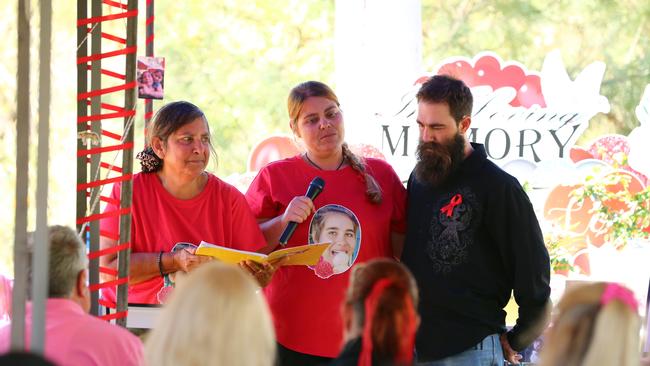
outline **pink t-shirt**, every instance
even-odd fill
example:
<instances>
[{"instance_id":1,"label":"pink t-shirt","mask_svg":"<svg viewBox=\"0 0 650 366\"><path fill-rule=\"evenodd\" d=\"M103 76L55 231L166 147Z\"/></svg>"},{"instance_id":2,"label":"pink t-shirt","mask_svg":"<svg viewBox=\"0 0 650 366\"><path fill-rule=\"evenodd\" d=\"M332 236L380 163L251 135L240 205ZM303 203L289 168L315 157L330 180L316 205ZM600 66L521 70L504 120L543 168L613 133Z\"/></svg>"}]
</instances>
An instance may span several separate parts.
<instances>
[{"instance_id":1,"label":"pink t-shirt","mask_svg":"<svg viewBox=\"0 0 650 366\"><path fill-rule=\"evenodd\" d=\"M406 192L404 187L390 165L382 160L367 158L368 169L379 183L383 194L383 202L379 205L370 204L365 195L366 188L361 176L349 166L335 172L318 170L304 162L301 157L297 156L269 164L259 172L246 193L246 197L254 214L259 218L272 218L282 214L291 200L296 196L305 195L308 186L314 177L319 176L325 181L324 190L314 201L317 212L297 227L287 246L294 246L326 240L330 241L340 231L346 232L348 242L327 250L318 265L313 268L305 266L282 266L275 274L271 283L265 291L274 319L277 338L282 345L297 352L326 357L336 357L342 345L342 331L341 306L348 283L351 265L379 257L393 257L390 242L390 231L404 232ZM318 226L317 216L327 217L326 211L332 212L333 219L319 231L314 228Z\"/></svg>"},{"instance_id":2,"label":"pink t-shirt","mask_svg":"<svg viewBox=\"0 0 650 366\"><path fill-rule=\"evenodd\" d=\"M58 365L139 366L143 359L143 346L140 339L123 328L103 321L88 314L76 303L68 299L52 298L46 301L45 348L44 356ZM11 332L11 325L0 328L0 353L5 353L9 351ZM26 307L25 332L25 341L26 349L29 349L31 337L32 304L28 303Z\"/></svg>"},{"instance_id":3,"label":"pink t-shirt","mask_svg":"<svg viewBox=\"0 0 650 366\"><path fill-rule=\"evenodd\" d=\"M253 215L243 195L235 188L211 174L203 191L195 197L187 200L177 199L166 190L155 173L138 173L133 176L133 189L131 243L132 253L157 253L161 251L170 251L176 242L188 242L197 245L202 241L243 250L256 251L267 244ZM163 285L162 277L157 276L146 281L130 286L128 303L158 304L157 294ZM101 220L101 230L117 234L119 225L119 217L115 216ZM115 289L104 289L102 297L115 302ZM120 198L120 184L115 184L111 194L112 198ZM104 212L114 211L119 208L114 205L108 204Z\"/></svg>"},{"instance_id":4,"label":"pink t-shirt","mask_svg":"<svg viewBox=\"0 0 650 366\"><path fill-rule=\"evenodd\" d=\"M7 324L10 320L11 316L12 289L13 285L13 281L6 277L2 274L0 274L0 326Z\"/></svg>"}]
</instances>

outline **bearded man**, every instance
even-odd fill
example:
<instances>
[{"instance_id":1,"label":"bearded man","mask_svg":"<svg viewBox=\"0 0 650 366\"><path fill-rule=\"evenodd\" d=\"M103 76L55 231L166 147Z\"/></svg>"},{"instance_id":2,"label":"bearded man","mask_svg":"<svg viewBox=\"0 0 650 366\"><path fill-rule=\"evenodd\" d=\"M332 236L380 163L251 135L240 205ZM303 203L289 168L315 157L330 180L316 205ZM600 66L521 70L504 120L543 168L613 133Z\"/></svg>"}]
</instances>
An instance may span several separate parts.
<instances>
[{"instance_id":1,"label":"bearded man","mask_svg":"<svg viewBox=\"0 0 650 366\"><path fill-rule=\"evenodd\" d=\"M408 181L407 233L402 260L415 275L421 296L419 307L421 322L416 341L417 365L503 365L503 358L516 365L522 357L517 353L538 337L546 325L550 311L550 265L539 224L527 195L517 180L488 160L483 145L469 142L465 135L471 124L472 96L470 89L461 81L448 76L436 75L425 82L417 94L420 141L417 153L418 162ZM504 310L512 291L519 308L517 324L506 332Z\"/></svg>"}]
</instances>

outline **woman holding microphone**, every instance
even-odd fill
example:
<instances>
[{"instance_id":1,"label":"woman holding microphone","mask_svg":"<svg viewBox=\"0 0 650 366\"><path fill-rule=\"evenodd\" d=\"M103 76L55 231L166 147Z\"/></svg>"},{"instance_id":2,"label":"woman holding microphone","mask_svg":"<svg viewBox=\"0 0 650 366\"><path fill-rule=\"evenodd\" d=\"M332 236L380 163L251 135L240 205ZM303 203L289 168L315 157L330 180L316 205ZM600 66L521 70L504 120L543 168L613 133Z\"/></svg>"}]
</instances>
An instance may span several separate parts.
<instances>
[{"instance_id":1,"label":"woman holding microphone","mask_svg":"<svg viewBox=\"0 0 650 366\"><path fill-rule=\"evenodd\" d=\"M308 243L312 218L320 209L329 210L333 204L353 213L359 223L353 239L360 244L351 259L351 266L379 257L399 257L405 228L405 188L390 165L379 159L362 159L351 152L344 140L345 134L343 116L337 97L327 85L317 81L309 81L292 88L288 99L289 123L294 135L303 142L305 153L271 163L260 171L246 193L246 198L269 245L276 246L282 233L290 222L299 223L287 246L294 246ZM317 267L288 266L279 268L265 291L274 319L279 350L278 355L280 365L314 365L328 361L338 355L342 342L341 304L349 281L350 270L319 277ZM325 183L322 192L313 200L305 196L306 188L315 177L321 177ZM338 256L336 247L331 246L323 256ZM325 227L321 230L335 230Z\"/></svg>"}]
</instances>

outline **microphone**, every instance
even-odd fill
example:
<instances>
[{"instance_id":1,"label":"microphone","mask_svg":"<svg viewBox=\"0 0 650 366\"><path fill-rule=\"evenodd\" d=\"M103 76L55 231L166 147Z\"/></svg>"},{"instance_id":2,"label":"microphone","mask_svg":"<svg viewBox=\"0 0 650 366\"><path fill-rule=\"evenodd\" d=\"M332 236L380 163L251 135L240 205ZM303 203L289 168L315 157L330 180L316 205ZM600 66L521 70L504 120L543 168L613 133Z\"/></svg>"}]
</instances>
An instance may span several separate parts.
<instances>
[{"instance_id":1,"label":"microphone","mask_svg":"<svg viewBox=\"0 0 650 366\"><path fill-rule=\"evenodd\" d=\"M320 194L324 187L325 183L323 179L319 177L315 177L310 183L305 196L311 199L312 201ZM298 222L290 221L285 229L281 235L279 240L279 244L284 247L287 243L290 238L293 234L298 224Z\"/></svg>"}]
</instances>

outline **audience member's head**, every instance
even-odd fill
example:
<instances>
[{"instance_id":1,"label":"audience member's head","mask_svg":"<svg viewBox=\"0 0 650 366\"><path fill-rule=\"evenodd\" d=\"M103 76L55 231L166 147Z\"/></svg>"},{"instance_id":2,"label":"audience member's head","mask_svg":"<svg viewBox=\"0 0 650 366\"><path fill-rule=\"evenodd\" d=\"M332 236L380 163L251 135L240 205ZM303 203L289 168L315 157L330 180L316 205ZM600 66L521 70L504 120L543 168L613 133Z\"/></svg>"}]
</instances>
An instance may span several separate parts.
<instances>
[{"instance_id":1,"label":"audience member's head","mask_svg":"<svg viewBox=\"0 0 650 366\"><path fill-rule=\"evenodd\" d=\"M357 337L362 336L362 348L359 360L359 365L372 365L372 358L392 362L398 365L412 364L415 334L419 321L416 308L418 299L417 287L414 279L405 266L392 260L384 259L377 259L355 266L352 272L344 307L345 340L348 341Z\"/></svg>"},{"instance_id":2,"label":"audience member's head","mask_svg":"<svg viewBox=\"0 0 650 366\"><path fill-rule=\"evenodd\" d=\"M43 304L45 308L44 327L40 329L45 333L43 353L48 360L61 365L112 365L137 366L142 364L142 342L134 335L123 328L98 319L87 313L90 309L90 293L87 283L87 270L88 260L84 244L73 229L62 226L50 226L46 238L38 238L33 233L28 236L27 249L29 253L26 271L28 288L36 284L47 288L47 301ZM45 245L49 247L48 278L43 284L33 273L37 263L34 259L34 248L38 245ZM10 364L31 365L51 365L30 355L15 354L12 358L0 360L0 365ZM25 339L30 340L35 325L34 312L31 304L26 304L25 313ZM8 352L11 348L11 326L0 327L0 353ZM25 348L30 349L30 342L25 342Z\"/></svg>"},{"instance_id":3,"label":"audience member's head","mask_svg":"<svg viewBox=\"0 0 650 366\"><path fill-rule=\"evenodd\" d=\"M160 318L146 341L145 350L146 364L153 366L178 365L274 365L276 346L273 327L267 306L262 294L252 277L237 267L217 262L211 262L200 267L178 282L176 289L163 309Z\"/></svg>"},{"instance_id":4,"label":"audience member's head","mask_svg":"<svg viewBox=\"0 0 650 366\"><path fill-rule=\"evenodd\" d=\"M7 366L55 366L57 365L50 361L39 355L33 353L27 352L17 351L13 351L6 354L0 356L0 365Z\"/></svg>"},{"instance_id":5,"label":"audience member's head","mask_svg":"<svg viewBox=\"0 0 650 366\"><path fill-rule=\"evenodd\" d=\"M85 250L85 246L76 232L68 227L55 225L48 228L50 244L49 260L48 291L48 298L64 298L73 300L81 306L85 311L89 311L90 307L90 295L87 283L87 269L88 261ZM29 265L29 283L31 287L33 275L33 259ZM30 234L29 250L33 253L34 246L33 239L33 234ZM31 290L27 293L31 294Z\"/></svg>"},{"instance_id":6,"label":"audience member's head","mask_svg":"<svg viewBox=\"0 0 650 366\"><path fill-rule=\"evenodd\" d=\"M593 283L579 286L567 292L558 304L551 327L546 335L541 357L541 365L553 366L558 365L575 366L590 365L638 366L640 362L639 337L640 323L637 304L633 294L629 289L614 283Z\"/></svg>"}]
</instances>

